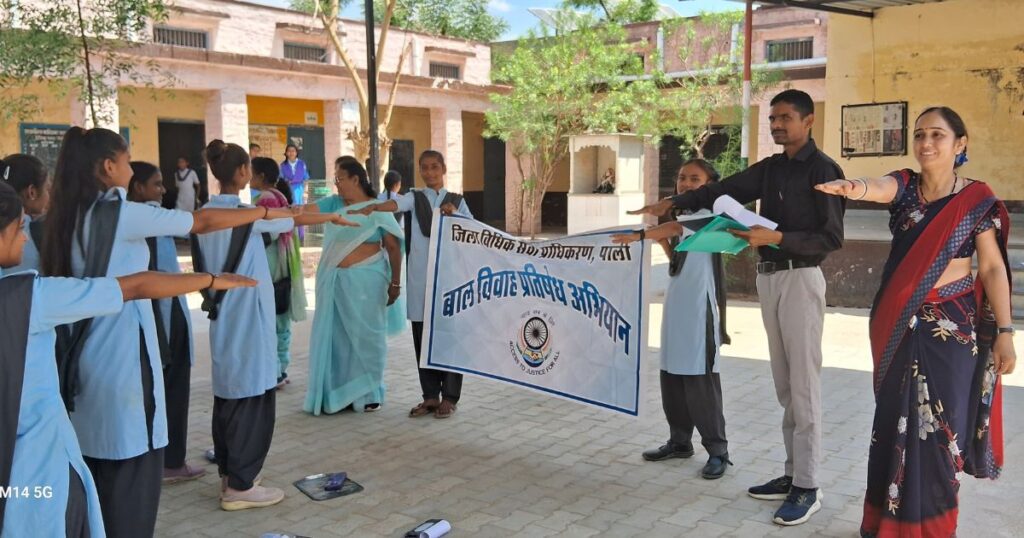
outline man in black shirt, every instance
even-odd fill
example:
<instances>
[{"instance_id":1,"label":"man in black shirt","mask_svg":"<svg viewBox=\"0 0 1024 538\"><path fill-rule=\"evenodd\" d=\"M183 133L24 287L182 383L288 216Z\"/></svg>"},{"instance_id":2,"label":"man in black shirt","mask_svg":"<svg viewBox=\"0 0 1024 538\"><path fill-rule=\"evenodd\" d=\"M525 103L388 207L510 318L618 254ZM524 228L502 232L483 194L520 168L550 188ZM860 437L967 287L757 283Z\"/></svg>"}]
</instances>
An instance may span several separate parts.
<instances>
[{"instance_id":1,"label":"man in black shirt","mask_svg":"<svg viewBox=\"0 0 1024 538\"><path fill-rule=\"evenodd\" d=\"M769 119L774 142L783 146L784 152L767 158L724 180L653 204L630 213L664 215L672 208L691 210L710 208L719 196L728 195L744 205L759 199L761 215L777 223L776 231L761 227L732 232L758 249L762 261L757 264L757 287L763 319L768 338L771 367L778 400L784 409L783 432L787 456L785 475L749 489L748 493L754 498L785 500L773 518L780 525L796 525L804 522L819 509L821 496L816 477L821 453L821 411L820 374L822 362L821 344L825 302L825 280L819 266L829 253L842 247L845 200L815 191L814 185L845 177L840 167L817 148L810 136L814 107L810 96L799 90L786 90L772 98Z\"/></svg>"}]
</instances>

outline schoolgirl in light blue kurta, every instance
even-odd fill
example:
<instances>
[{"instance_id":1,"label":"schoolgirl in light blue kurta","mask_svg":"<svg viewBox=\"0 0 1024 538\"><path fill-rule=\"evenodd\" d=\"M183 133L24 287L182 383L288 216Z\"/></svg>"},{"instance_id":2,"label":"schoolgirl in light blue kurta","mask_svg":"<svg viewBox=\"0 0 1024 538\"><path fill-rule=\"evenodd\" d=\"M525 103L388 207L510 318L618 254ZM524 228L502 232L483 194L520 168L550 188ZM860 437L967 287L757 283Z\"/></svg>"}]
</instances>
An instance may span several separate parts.
<instances>
[{"instance_id":1,"label":"schoolgirl in light blue kurta","mask_svg":"<svg viewBox=\"0 0 1024 538\"><path fill-rule=\"evenodd\" d=\"M40 268L40 256L38 248L34 241L29 229L30 224L32 221L32 217L26 215L23 222L22 228L27 238L24 245L22 262L19 265L5 269L0 268L0 275L7 275L30 270L38 271Z\"/></svg>"},{"instance_id":2,"label":"schoolgirl in light blue kurta","mask_svg":"<svg viewBox=\"0 0 1024 538\"><path fill-rule=\"evenodd\" d=\"M412 219L406 286L407 315L410 321L422 322L424 318L427 261L429 245L429 238L423 234L416 219L414 208L415 204L412 191L406 194L393 197L397 204L399 212L408 212L407 218ZM434 209L439 208L448 192L445 188L435 191L429 188L415 189L423 193ZM463 198L455 213L468 218L474 218Z\"/></svg>"},{"instance_id":3,"label":"schoolgirl in light blue kurta","mask_svg":"<svg viewBox=\"0 0 1024 538\"><path fill-rule=\"evenodd\" d=\"M84 487L88 506L89 529L92 537L101 537L105 535L95 483L83 459L78 439L69 419L59 391L55 354L55 327L95 316L116 316L124 305L120 286L114 278L87 279L43 278L36 276L33 286L24 376L10 486L27 486L32 493L29 497L11 496L7 499L2 538L18 538L34 536L66 536L65 517L69 487L69 466L78 474ZM35 486L48 487L53 497L35 497Z\"/></svg>"},{"instance_id":4,"label":"schoolgirl in light blue kurta","mask_svg":"<svg viewBox=\"0 0 1024 538\"><path fill-rule=\"evenodd\" d=\"M387 350L386 337L401 332L407 324L398 304L386 305L389 284L392 280L391 266L384 250L350 267L340 268L339 264L362 244L380 244L386 234L393 235L401 244L404 234L393 215L386 213L372 213L368 216L347 215L358 227L326 225L323 250L316 277L316 305L310 341L309 378L304 410L315 415L338 412L351 404L356 412L362 412L367 405L384 403L385 388L383 379ZM340 213L344 210L357 209L377 202L369 201L346 206L340 196L335 195L317 201L321 213ZM400 316L396 319L389 312L397 312Z\"/></svg>"},{"instance_id":5,"label":"schoolgirl in light blue kurta","mask_svg":"<svg viewBox=\"0 0 1024 538\"><path fill-rule=\"evenodd\" d=\"M274 295L268 260L261 233L279 234L289 232L296 226L291 218L272 220L261 220L254 223L236 272L259 281L257 287L231 290L223 297L218 318L210 323L210 339L214 396L225 399L241 399L262 395L277 384L278 370ZM232 230L228 229L197 236L208 271L219 272L224 266L229 248ZM213 195L205 208L223 208L254 207L250 205L242 205L238 195Z\"/></svg>"},{"instance_id":6,"label":"schoolgirl in light blue kurta","mask_svg":"<svg viewBox=\"0 0 1024 538\"><path fill-rule=\"evenodd\" d=\"M84 455L92 458L122 461L168 445L161 357L151 300L129 301L119 314L94 318L86 338L79 364L79 392L75 397L75 411L70 414ZM106 277L117 277L148 270L150 256L146 238L189 234L194 222L192 213L159 208L126 200L125 188L115 187L100 196L103 200L121 199L120 217L115 234ZM85 214L81 240L76 229L72 245L71 267L73 276L82 277L85 267L84 246L89 244L91 215L91 207ZM151 439L148 434L140 355L143 344L146 348L153 379L153 401L155 405Z\"/></svg>"},{"instance_id":7,"label":"schoolgirl in light blue kurta","mask_svg":"<svg viewBox=\"0 0 1024 538\"><path fill-rule=\"evenodd\" d=\"M174 237L165 236L155 238L157 254L157 260L156 271L172 274L178 274L183 273L177 259L177 249ZM191 316L188 315L189 309L186 296L182 295L176 297L157 300L164 327L168 330L172 327L171 320L172 306L174 301L178 302L183 312L188 334L189 350L189 364L194 366L194 344L192 336ZM161 207L155 202L146 202L146 204L155 207Z\"/></svg>"},{"instance_id":8,"label":"schoolgirl in light blue kurta","mask_svg":"<svg viewBox=\"0 0 1024 538\"><path fill-rule=\"evenodd\" d=\"M661 370L677 375L703 375L707 373L707 315L709 304L714 323L714 360L712 373L719 373L719 349L721 345L720 318L716 296L712 254L703 252L688 252L681 271L677 275L671 276L664 303L663 320L672 320L662 324ZM712 214L706 209L694 214Z\"/></svg>"}]
</instances>

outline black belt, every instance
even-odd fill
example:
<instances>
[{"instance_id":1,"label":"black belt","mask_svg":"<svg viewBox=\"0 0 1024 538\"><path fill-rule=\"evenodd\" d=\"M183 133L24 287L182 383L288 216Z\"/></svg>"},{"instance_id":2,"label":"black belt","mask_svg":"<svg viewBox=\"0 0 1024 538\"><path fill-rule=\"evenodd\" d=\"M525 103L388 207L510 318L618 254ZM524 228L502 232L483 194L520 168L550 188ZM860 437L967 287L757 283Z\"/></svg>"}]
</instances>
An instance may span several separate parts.
<instances>
[{"instance_id":1,"label":"black belt","mask_svg":"<svg viewBox=\"0 0 1024 538\"><path fill-rule=\"evenodd\" d=\"M758 274L765 274L770 275L776 272L800 268L818 267L820 263L796 260L785 260L783 261L764 261L756 263L756 270Z\"/></svg>"}]
</instances>

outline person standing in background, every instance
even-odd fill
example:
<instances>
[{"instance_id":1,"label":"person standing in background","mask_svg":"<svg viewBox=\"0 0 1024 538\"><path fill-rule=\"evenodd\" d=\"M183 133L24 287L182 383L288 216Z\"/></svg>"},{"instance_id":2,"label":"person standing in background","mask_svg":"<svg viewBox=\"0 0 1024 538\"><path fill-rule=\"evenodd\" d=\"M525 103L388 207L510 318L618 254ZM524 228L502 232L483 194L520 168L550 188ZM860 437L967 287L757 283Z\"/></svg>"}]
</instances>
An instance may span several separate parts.
<instances>
[{"instance_id":1,"label":"person standing in background","mask_svg":"<svg viewBox=\"0 0 1024 538\"><path fill-rule=\"evenodd\" d=\"M175 185L177 189L176 208L181 211L194 212L197 207L196 201L200 186L199 178L195 171L190 167L190 163L186 157L182 156L177 159L177 168L175 172Z\"/></svg>"}]
</instances>

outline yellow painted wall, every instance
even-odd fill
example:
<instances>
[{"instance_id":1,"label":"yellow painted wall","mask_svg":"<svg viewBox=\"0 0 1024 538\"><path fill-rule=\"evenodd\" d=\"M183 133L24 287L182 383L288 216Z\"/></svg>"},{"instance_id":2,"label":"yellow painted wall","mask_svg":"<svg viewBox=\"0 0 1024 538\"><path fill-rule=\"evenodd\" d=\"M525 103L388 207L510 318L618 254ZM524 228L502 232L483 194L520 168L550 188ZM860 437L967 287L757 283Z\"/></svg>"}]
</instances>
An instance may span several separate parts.
<instances>
[{"instance_id":1,"label":"yellow painted wall","mask_svg":"<svg viewBox=\"0 0 1024 538\"><path fill-rule=\"evenodd\" d=\"M1024 183L1018 179L1024 164L1024 152L1019 151L1024 137L1024 35L1019 26L1024 18L1024 2L1017 0L951 0L944 2L880 9L872 20L855 17L831 17L829 23L825 151L839 162L848 177L883 174L902 167L918 167L908 143L908 155L899 157L863 157L841 160L841 105L893 101L908 101L908 139L912 139L913 122L923 109L937 105L950 106L964 118L969 134L969 161L962 174L989 182L1000 198L1024 200Z\"/></svg>"},{"instance_id":2,"label":"yellow painted wall","mask_svg":"<svg viewBox=\"0 0 1024 538\"><path fill-rule=\"evenodd\" d=\"M119 112L119 120L121 127L129 127L130 133L132 159L159 163L159 151L158 124L160 120L168 120L204 122L207 97L206 92L182 90L164 90L140 88L127 92L123 87L118 94Z\"/></svg>"},{"instance_id":3,"label":"yellow painted wall","mask_svg":"<svg viewBox=\"0 0 1024 538\"><path fill-rule=\"evenodd\" d=\"M412 140L414 145L414 153L416 159L421 152L430 149L430 114L429 109L421 108L401 107L395 106L393 112L387 135L393 140L397 139ZM416 187L422 187L423 183L417 171L415 181ZM384 107L379 107L379 117L383 118Z\"/></svg>"},{"instance_id":4,"label":"yellow painted wall","mask_svg":"<svg viewBox=\"0 0 1024 538\"><path fill-rule=\"evenodd\" d=\"M484 149L484 142L483 133L485 121L483 114L462 112L463 134L463 192L484 191L484 165L483 161Z\"/></svg>"},{"instance_id":5,"label":"yellow painted wall","mask_svg":"<svg viewBox=\"0 0 1024 538\"><path fill-rule=\"evenodd\" d=\"M250 124L289 125L307 125L305 117L306 112L313 112L317 114L317 126L324 126L324 108L323 101L317 100L306 100L290 99L253 95L246 96Z\"/></svg>"},{"instance_id":6,"label":"yellow painted wall","mask_svg":"<svg viewBox=\"0 0 1024 538\"><path fill-rule=\"evenodd\" d=\"M56 124L66 125L70 123L71 111L70 98L58 98L48 91L44 84L33 84L25 92L38 95L41 109L38 113L20 122L13 120L0 122L0 156L21 152L21 144L19 130L19 123ZM8 91L3 96L12 98L21 92Z\"/></svg>"},{"instance_id":7,"label":"yellow painted wall","mask_svg":"<svg viewBox=\"0 0 1024 538\"><path fill-rule=\"evenodd\" d=\"M567 155L557 163L553 174L552 183L547 192L568 192L570 187L570 167L571 163L568 155Z\"/></svg>"}]
</instances>

